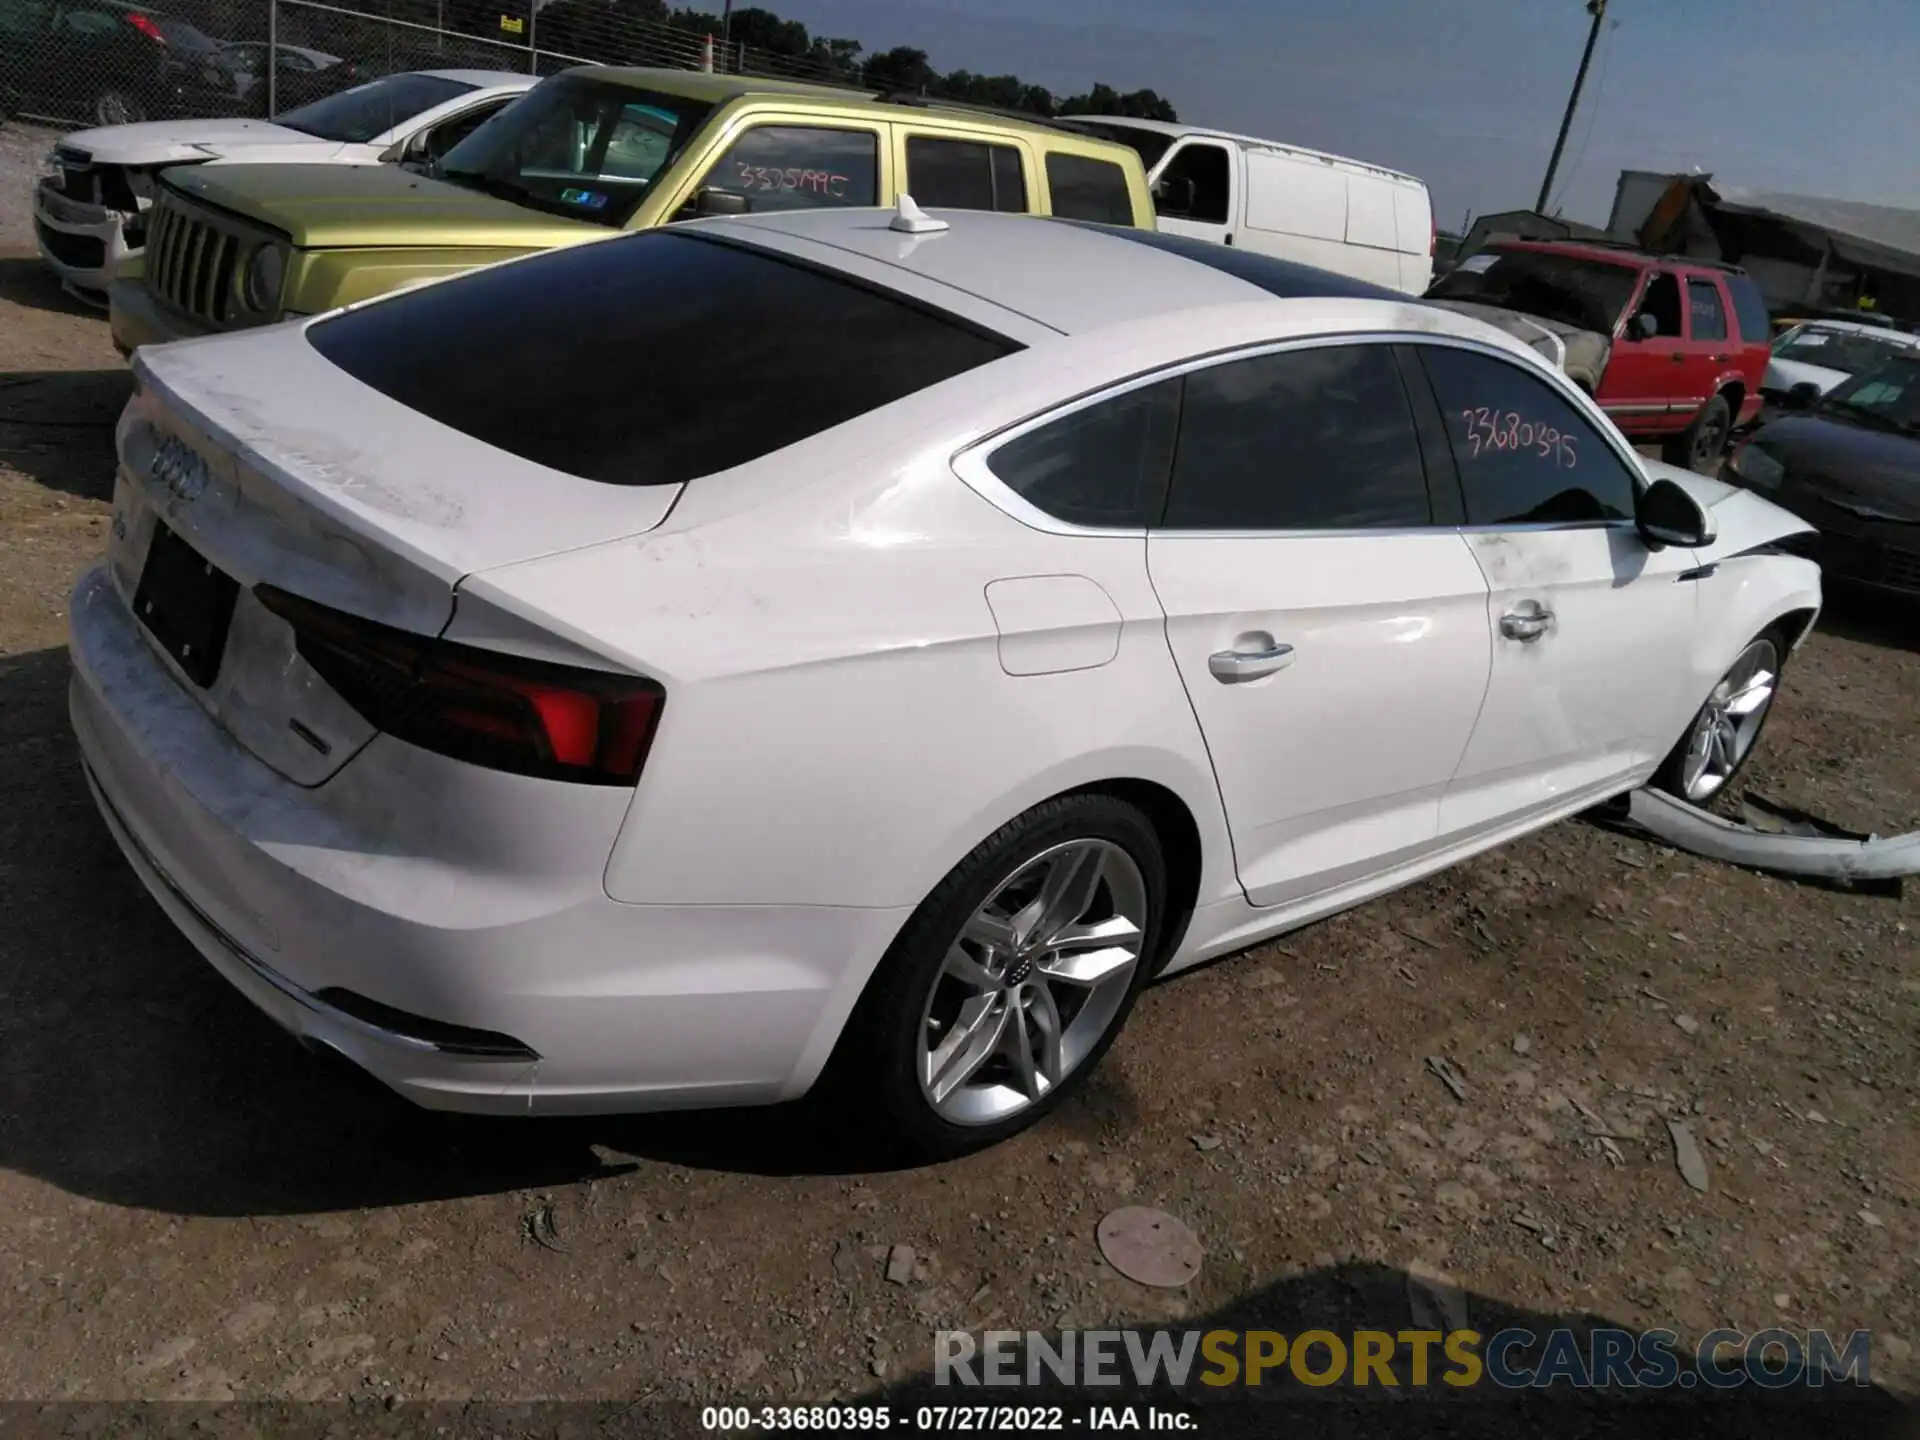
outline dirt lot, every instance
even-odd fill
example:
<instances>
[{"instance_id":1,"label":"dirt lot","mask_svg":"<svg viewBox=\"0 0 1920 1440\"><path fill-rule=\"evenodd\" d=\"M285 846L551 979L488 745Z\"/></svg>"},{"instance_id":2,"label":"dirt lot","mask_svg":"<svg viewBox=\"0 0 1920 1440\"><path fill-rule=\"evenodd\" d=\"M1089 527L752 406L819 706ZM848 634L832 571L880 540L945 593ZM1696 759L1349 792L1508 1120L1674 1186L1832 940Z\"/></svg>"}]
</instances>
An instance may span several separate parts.
<instances>
[{"instance_id":1,"label":"dirt lot","mask_svg":"<svg viewBox=\"0 0 1920 1440\"><path fill-rule=\"evenodd\" d=\"M122 862L83 790L65 720L64 606L70 584L103 543L114 416L129 387L99 317L69 303L19 254L0 260L0 1298L0 1396L24 1399L818 1399L869 1394L926 1372L934 1326L1029 1328L1217 1316L1234 1325L1407 1325L1410 1274L1451 1276L1483 1331L1515 1318L1586 1317L1634 1327L1874 1329L1874 1380L1898 1394L1920 1390L1920 906L1736 873L1581 823L1568 824L1373 906L1153 989L1087 1096L1037 1132L964 1163L914 1172L864 1171L832 1127L802 1113L569 1123L469 1122L421 1114L309 1059L237 997L173 932ZM1751 785L1847 825L1884 832L1920 827L1920 627L1856 606L1827 620L1793 668ZM1202 1237L1206 1261L1186 1292L1146 1291L1106 1268L1093 1241L1096 1220L1121 1202L1165 1206ZM1711 1170L1704 1195L1677 1174L1666 1121L1688 1124ZM1725 1407L1706 1406L1684 1432L1758 1433ZM1883 1390L1856 1433L1885 1433L1899 1404ZM1444 1055L1465 1080L1459 1101L1424 1063ZM912 1246L907 1283L889 1283L885 1256ZM530 1239L545 1206L557 1249Z\"/></svg>"}]
</instances>

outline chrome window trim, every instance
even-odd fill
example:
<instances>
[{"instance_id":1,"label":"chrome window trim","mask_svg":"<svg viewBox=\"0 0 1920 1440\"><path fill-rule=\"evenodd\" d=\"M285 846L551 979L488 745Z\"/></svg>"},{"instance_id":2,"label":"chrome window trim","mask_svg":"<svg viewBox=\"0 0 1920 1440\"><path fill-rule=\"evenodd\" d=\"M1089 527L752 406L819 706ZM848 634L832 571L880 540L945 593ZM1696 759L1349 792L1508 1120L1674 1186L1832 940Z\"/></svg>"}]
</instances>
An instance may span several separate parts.
<instances>
[{"instance_id":1,"label":"chrome window trim","mask_svg":"<svg viewBox=\"0 0 1920 1440\"><path fill-rule=\"evenodd\" d=\"M1511 533L1634 528L1633 520L1475 525L1438 525L1340 529L1259 529L1203 530L1148 527L1089 527L1058 519L1024 499L991 469L991 458L1002 446L1056 421L1149 386L1215 366L1280 353L1360 344L1435 345L1476 353L1536 375L1587 420L1627 470L1637 496L1650 481L1638 455L1595 401L1530 351L1524 363L1505 348L1469 338L1425 332L1333 332L1249 344L1193 356L1104 385L1048 407L969 443L950 459L953 472L985 500L1030 529L1071 538L1144 539L1151 533L1189 538L1341 538L1447 534Z\"/></svg>"}]
</instances>

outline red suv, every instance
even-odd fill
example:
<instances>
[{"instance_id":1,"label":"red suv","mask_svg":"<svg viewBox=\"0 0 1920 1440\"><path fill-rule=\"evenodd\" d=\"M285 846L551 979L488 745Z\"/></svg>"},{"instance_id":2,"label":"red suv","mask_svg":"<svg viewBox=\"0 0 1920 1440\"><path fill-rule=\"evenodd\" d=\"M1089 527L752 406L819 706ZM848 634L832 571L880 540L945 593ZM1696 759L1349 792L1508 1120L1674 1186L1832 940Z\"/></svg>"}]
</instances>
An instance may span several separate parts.
<instances>
[{"instance_id":1,"label":"red suv","mask_svg":"<svg viewBox=\"0 0 1920 1440\"><path fill-rule=\"evenodd\" d=\"M1622 431L1636 442L1659 441L1668 462L1708 473L1716 468L1731 433L1755 419L1761 403L1760 387L1770 356L1771 323L1756 282L1738 267L1690 258L1656 256L1603 244L1550 241L1501 241L1464 259L1428 292L1428 298L1480 315L1539 348L1597 400Z\"/></svg>"}]
</instances>

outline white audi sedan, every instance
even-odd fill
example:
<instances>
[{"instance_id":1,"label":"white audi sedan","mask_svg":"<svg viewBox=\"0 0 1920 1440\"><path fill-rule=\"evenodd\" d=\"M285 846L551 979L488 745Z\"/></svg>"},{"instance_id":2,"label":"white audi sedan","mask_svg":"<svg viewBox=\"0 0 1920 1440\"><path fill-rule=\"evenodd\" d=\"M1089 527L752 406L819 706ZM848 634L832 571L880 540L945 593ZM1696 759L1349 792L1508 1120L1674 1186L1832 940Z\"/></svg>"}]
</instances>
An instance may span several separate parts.
<instances>
[{"instance_id":1,"label":"white audi sedan","mask_svg":"<svg viewBox=\"0 0 1920 1440\"><path fill-rule=\"evenodd\" d=\"M775 1102L823 1087L921 1155L955 1154L1031 1124L1092 1071L1148 980L1254 944L1650 782L1705 802L1744 761L1820 601L1818 568L1792 552L1804 524L1751 494L1640 459L1587 398L1519 342L1469 318L1328 274L1179 237L988 213L923 214L813 209L714 219L534 256L295 324L141 351L123 421L110 553L73 596L71 720L106 824L165 913L220 972L281 1024L427 1106L512 1114Z\"/></svg>"}]
</instances>

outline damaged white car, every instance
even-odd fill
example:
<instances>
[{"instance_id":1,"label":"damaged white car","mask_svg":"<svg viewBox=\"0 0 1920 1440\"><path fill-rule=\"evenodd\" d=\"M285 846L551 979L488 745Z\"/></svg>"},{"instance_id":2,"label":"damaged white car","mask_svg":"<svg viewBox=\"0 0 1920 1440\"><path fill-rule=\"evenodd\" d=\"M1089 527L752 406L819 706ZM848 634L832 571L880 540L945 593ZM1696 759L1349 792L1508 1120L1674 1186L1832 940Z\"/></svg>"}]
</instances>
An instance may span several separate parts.
<instances>
[{"instance_id":1,"label":"damaged white car","mask_svg":"<svg viewBox=\"0 0 1920 1440\"><path fill-rule=\"evenodd\" d=\"M152 201L155 173L166 167L221 162L323 164L365 164L434 159L529 89L539 77L502 71L441 70L399 73L336 93L267 121L243 118L157 121L89 129L64 136L48 156L34 193L35 230L41 256L70 292L101 305L118 261L144 246L144 217Z\"/></svg>"},{"instance_id":2,"label":"damaged white car","mask_svg":"<svg viewBox=\"0 0 1920 1440\"><path fill-rule=\"evenodd\" d=\"M1697 801L1717 793L1752 750L1786 661L1820 608L1818 567L1779 548L1806 526L1755 495L1642 460L1568 378L1496 328L1368 285L1198 239L984 212L923 213L807 209L698 222L519 259L299 323L136 352L137 391L122 420L110 552L73 595L71 712L87 777L114 838L167 915L223 975L284 1026L428 1106L519 1114L781 1101L823 1085L920 1154L951 1154L1012 1134L1085 1081L1147 981L1327 916L1651 781Z\"/></svg>"}]
</instances>

